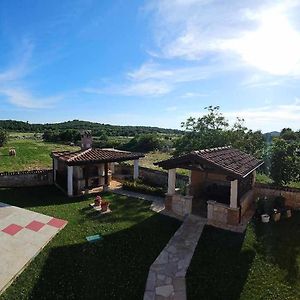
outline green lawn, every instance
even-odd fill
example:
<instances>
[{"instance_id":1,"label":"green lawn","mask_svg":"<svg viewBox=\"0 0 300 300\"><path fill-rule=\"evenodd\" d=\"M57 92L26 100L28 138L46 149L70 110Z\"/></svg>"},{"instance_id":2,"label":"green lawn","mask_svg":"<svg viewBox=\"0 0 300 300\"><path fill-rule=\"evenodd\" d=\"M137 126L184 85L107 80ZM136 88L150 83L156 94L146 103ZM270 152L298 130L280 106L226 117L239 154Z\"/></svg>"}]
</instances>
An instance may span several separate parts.
<instances>
[{"instance_id":1,"label":"green lawn","mask_svg":"<svg viewBox=\"0 0 300 300\"><path fill-rule=\"evenodd\" d=\"M11 138L5 146L0 148L0 172L9 171L18 171L38 169L47 168L52 168L52 161L50 155L51 151L58 150L77 150L80 148L66 145L50 143L46 143L41 140L37 139L30 139L25 138L23 139ZM14 157L9 156L8 152L10 148L15 148L17 155Z\"/></svg>"},{"instance_id":2,"label":"green lawn","mask_svg":"<svg viewBox=\"0 0 300 300\"><path fill-rule=\"evenodd\" d=\"M248 227L245 235L221 230L208 226L206 226L198 244L187 275L187 287L189 299L247 299L251 300L256 299L300 299L300 238L300 212L296 212L291 219L283 220L277 223L263 224L258 221L253 221Z\"/></svg>"},{"instance_id":3,"label":"green lawn","mask_svg":"<svg viewBox=\"0 0 300 300\"><path fill-rule=\"evenodd\" d=\"M149 267L167 243L181 223L174 219L154 213L149 210L150 203L111 194L107 194L103 197L111 202L112 214L100 216L88 208L88 204L92 202L94 198L69 199L63 195L55 187L40 187L37 188L0 189L0 201L27 208L31 210L67 220L68 224L48 245L34 260L0 298L1 299L92 299L142 299ZM86 236L98 234L104 235L104 241L90 244L85 241Z\"/></svg>"},{"instance_id":4,"label":"green lawn","mask_svg":"<svg viewBox=\"0 0 300 300\"><path fill-rule=\"evenodd\" d=\"M146 153L144 158L141 158L140 161L139 165L143 167L166 172L168 171L159 167L154 165L155 162L166 160L172 157L172 156L170 153L166 152L156 151L151 151L153 152ZM187 175L189 174L189 170L184 169L180 169L178 168L176 172L179 174L183 175ZM129 164L133 164L133 162L128 162Z\"/></svg>"},{"instance_id":5,"label":"green lawn","mask_svg":"<svg viewBox=\"0 0 300 300\"><path fill-rule=\"evenodd\" d=\"M260 183L272 184L273 182L273 180L265 174L261 173L257 173L256 181ZM291 182L288 184L286 186L294 188L300 188L300 181L296 182Z\"/></svg>"}]
</instances>

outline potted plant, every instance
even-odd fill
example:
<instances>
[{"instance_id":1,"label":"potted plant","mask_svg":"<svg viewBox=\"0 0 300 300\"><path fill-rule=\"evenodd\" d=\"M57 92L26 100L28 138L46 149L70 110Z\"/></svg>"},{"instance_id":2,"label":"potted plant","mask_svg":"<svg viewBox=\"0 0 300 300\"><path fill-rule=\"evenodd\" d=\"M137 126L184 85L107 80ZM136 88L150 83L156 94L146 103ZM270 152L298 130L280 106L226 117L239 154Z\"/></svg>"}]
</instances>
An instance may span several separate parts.
<instances>
[{"instance_id":1,"label":"potted plant","mask_svg":"<svg viewBox=\"0 0 300 300\"><path fill-rule=\"evenodd\" d=\"M274 209L273 215L273 219L276 223L277 222L280 220L281 215L280 211L279 211L276 209Z\"/></svg>"},{"instance_id":2,"label":"potted plant","mask_svg":"<svg viewBox=\"0 0 300 300\"><path fill-rule=\"evenodd\" d=\"M110 203L107 201L102 201L101 206L101 212L106 212L108 210Z\"/></svg>"},{"instance_id":3,"label":"potted plant","mask_svg":"<svg viewBox=\"0 0 300 300\"><path fill-rule=\"evenodd\" d=\"M258 198L256 202L256 211L259 216L260 214L261 220L264 223L268 223L270 219L270 215L268 213L267 215L268 207L267 199L266 197L264 198Z\"/></svg>"}]
</instances>

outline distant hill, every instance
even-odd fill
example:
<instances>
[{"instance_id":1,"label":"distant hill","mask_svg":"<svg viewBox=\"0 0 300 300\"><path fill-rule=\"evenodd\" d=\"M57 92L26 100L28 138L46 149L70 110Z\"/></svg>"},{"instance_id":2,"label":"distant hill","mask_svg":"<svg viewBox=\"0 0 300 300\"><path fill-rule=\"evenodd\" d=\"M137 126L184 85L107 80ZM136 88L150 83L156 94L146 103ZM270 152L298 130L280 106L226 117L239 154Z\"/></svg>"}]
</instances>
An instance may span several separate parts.
<instances>
[{"instance_id":1,"label":"distant hill","mask_svg":"<svg viewBox=\"0 0 300 300\"><path fill-rule=\"evenodd\" d=\"M271 131L273 132L268 132L264 134L264 136L267 142L270 143L271 143L273 137L277 137L280 136L280 132L276 131Z\"/></svg>"},{"instance_id":2,"label":"distant hill","mask_svg":"<svg viewBox=\"0 0 300 300\"><path fill-rule=\"evenodd\" d=\"M149 133L172 134L181 134L182 131L174 129L168 129L156 127L142 126L124 126L105 124L94 122L78 120L69 121L58 123L35 124L31 124L27 122L12 120L0 120L0 128L10 131L29 132L43 132L47 130L65 130L69 129L82 130L92 130L92 135L98 135L105 134L111 136L133 136L137 134Z\"/></svg>"}]
</instances>

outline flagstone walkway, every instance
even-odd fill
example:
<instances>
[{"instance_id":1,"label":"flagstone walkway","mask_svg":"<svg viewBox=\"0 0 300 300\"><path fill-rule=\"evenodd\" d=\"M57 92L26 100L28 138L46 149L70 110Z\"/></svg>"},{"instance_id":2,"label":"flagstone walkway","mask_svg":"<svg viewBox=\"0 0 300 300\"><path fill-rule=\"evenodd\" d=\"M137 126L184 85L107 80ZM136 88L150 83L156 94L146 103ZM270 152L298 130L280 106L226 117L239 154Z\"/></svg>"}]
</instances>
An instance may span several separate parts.
<instances>
[{"instance_id":1,"label":"flagstone walkway","mask_svg":"<svg viewBox=\"0 0 300 300\"><path fill-rule=\"evenodd\" d=\"M0 202L0 295L24 269L30 262L46 245L67 223L66 221L41 214Z\"/></svg>"},{"instance_id":2,"label":"flagstone walkway","mask_svg":"<svg viewBox=\"0 0 300 300\"><path fill-rule=\"evenodd\" d=\"M121 195L138 199L146 201L152 202L150 208L152 211L165 215L178 219L182 221L184 217L174 214L173 212L166 210L165 209L164 200L166 200L162 197L149 195L141 193L125 190L120 187L116 188L112 188L109 190L113 193Z\"/></svg>"},{"instance_id":3,"label":"flagstone walkway","mask_svg":"<svg viewBox=\"0 0 300 300\"><path fill-rule=\"evenodd\" d=\"M161 299L178 299L182 300L186 299L186 289L185 276L199 239L202 233L202 231L206 223L206 219L193 215L191 215L186 218L181 226L170 240L169 242L151 266L148 276L144 296L144 300Z\"/></svg>"}]
</instances>

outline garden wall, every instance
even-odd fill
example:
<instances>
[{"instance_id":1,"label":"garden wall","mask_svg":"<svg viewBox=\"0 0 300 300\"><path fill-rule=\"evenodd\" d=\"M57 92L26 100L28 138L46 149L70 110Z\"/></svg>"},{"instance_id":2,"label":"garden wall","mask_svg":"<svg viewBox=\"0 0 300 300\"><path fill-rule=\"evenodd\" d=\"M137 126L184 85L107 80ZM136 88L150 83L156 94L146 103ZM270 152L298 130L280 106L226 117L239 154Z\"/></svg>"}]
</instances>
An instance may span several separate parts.
<instances>
[{"instance_id":1,"label":"garden wall","mask_svg":"<svg viewBox=\"0 0 300 300\"><path fill-rule=\"evenodd\" d=\"M150 169L148 168L143 167L139 167L139 177L150 184L162 187L167 187L168 183L168 173L163 171ZM117 178L121 179L132 178L133 174L133 166L131 165L119 164L120 165L115 165L115 172L114 177ZM184 175L176 174L176 187L182 188L186 186L189 182L189 177Z\"/></svg>"},{"instance_id":2,"label":"garden wall","mask_svg":"<svg viewBox=\"0 0 300 300\"><path fill-rule=\"evenodd\" d=\"M30 171L10 172L6 172L0 173L0 187L26 187L35 186L52 185L53 183L53 174L51 169L47 169L45 170L34 170Z\"/></svg>"},{"instance_id":3,"label":"garden wall","mask_svg":"<svg viewBox=\"0 0 300 300\"><path fill-rule=\"evenodd\" d=\"M283 187L276 187L271 185L259 183L255 183L255 196L258 197L258 196L263 197L272 197L283 196L286 200L286 205L291 207L294 209L300 209L300 189L295 188Z\"/></svg>"}]
</instances>

